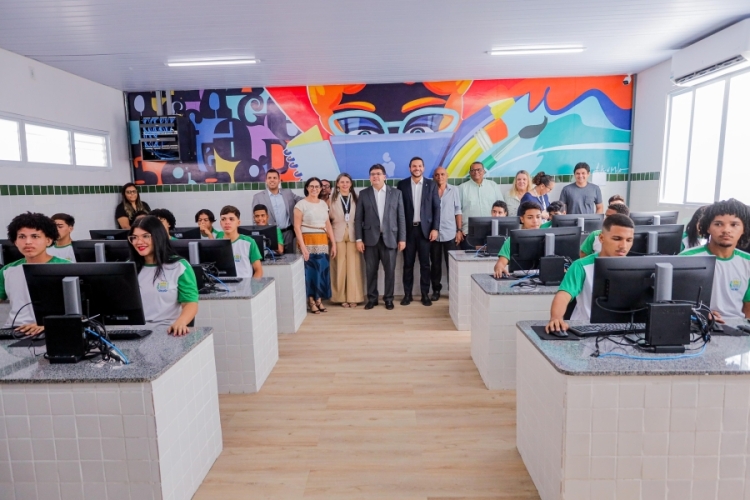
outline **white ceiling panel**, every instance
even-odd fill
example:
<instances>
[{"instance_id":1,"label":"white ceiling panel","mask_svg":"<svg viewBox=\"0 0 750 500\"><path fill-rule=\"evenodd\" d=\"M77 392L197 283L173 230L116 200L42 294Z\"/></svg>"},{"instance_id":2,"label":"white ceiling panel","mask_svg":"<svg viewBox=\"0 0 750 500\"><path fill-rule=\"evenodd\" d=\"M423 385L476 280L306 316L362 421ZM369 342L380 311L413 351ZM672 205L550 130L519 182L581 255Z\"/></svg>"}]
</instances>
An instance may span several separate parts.
<instances>
[{"instance_id":1,"label":"white ceiling panel","mask_svg":"<svg viewBox=\"0 0 750 500\"><path fill-rule=\"evenodd\" d=\"M593 75L633 73L669 58L672 51L750 15L749 0L465 0L383 0L377 1L237 0L1 0L0 5L0 47L121 90L182 89L323 84L358 82L366 83L519 77ZM487 51L496 46L581 43L588 49L577 54L489 57ZM188 68L168 68L166 61L254 56L262 61L254 66Z\"/></svg>"}]
</instances>

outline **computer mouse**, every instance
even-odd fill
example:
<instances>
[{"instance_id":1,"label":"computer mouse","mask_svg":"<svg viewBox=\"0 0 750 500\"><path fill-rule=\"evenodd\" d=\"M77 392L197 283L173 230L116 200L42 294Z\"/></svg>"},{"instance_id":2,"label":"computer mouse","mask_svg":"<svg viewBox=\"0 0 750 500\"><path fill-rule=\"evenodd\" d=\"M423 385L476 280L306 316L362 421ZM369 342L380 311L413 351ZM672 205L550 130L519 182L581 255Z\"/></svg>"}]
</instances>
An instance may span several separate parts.
<instances>
[{"instance_id":1,"label":"computer mouse","mask_svg":"<svg viewBox=\"0 0 750 500\"><path fill-rule=\"evenodd\" d=\"M721 324L715 322L711 329L712 332L724 332L724 330Z\"/></svg>"},{"instance_id":2,"label":"computer mouse","mask_svg":"<svg viewBox=\"0 0 750 500\"><path fill-rule=\"evenodd\" d=\"M549 334L560 338L564 338L568 337L568 333L566 331L558 330L556 331L550 331Z\"/></svg>"}]
</instances>

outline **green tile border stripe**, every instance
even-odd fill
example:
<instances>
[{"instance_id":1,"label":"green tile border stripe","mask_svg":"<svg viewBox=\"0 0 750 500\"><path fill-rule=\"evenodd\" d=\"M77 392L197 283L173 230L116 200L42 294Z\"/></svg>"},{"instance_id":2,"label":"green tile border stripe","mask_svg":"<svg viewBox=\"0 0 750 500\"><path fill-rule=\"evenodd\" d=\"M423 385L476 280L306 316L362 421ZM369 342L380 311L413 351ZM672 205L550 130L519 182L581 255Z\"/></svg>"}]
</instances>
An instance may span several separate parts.
<instances>
[{"instance_id":1,"label":"green tile border stripe","mask_svg":"<svg viewBox=\"0 0 750 500\"><path fill-rule=\"evenodd\" d=\"M69 186L47 185L0 185L0 196L23 196L27 195L40 196L50 196L89 194L118 194L121 189L121 185L97 185ZM243 183L203 184L187 184L138 186L143 194L158 193L205 192L218 191L253 191L265 189L265 182L244 182ZM607 174L607 182L640 181L660 180L660 172L642 172L644 173L620 174ZM502 185L511 185L514 177L488 177L486 178ZM305 186L303 182L282 182L282 187L289 189L301 189ZM573 182L573 175L559 175L554 177L556 182ZM358 179L354 181L355 187L362 188L371 186L369 180ZM448 182L452 185L460 185L468 179L463 178L449 178ZM387 179L386 184L395 187L400 179Z\"/></svg>"}]
</instances>

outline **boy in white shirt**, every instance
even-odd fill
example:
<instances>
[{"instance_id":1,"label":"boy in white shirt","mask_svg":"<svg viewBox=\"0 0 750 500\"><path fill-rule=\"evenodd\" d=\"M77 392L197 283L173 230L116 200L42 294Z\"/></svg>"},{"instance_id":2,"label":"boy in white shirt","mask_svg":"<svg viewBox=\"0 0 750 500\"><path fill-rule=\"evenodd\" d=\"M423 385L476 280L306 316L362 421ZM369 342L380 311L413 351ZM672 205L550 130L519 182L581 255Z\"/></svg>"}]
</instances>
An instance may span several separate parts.
<instances>
[{"instance_id":1,"label":"boy in white shirt","mask_svg":"<svg viewBox=\"0 0 750 500\"><path fill-rule=\"evenodd\" d=\"M246 278L252 278L260 279L263 275L260 251L253 238L238 233L238 228L241 224L240 215L240 211L236 207L227 205L221 209L220 216L220 223L223 231L218 233L216 239L228 239L232 242L232 246L234 257L237 277Z\"/></svg>"},{"instance_id":2,"label":"boy in white shirt","mask_svg":"<svg viewBox=\"0 0 750 500\"><path fill-rule=\"evenodd\" d=\"M57 213L50 217L56 225L59 236L55 243L46 250L49 255L55 256L73 263L77 262L73 251L71 234L74 229L75 219L70 215L63 213Z\"/></svg>"}]
</instances>

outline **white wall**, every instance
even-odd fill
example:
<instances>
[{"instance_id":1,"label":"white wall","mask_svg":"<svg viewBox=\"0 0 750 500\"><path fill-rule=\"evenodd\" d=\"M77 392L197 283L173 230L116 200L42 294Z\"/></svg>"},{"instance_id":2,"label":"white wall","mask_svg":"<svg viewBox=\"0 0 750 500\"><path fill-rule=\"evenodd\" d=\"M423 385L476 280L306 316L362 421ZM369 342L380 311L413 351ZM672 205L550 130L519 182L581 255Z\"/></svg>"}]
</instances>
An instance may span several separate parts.
<instances>
[{"instance_id":1,"label":"white wall","mask_svg":"<svg viewBox=\"0 0 750 500\"><path fill-rule=\"evenodd\" d=\"M56 166L42 167L20 166L14 162L0 162L0 184L90 185L123 184L131 180L131 167L129 161L127 127L122 92L49 66L11 52L0 49L0 113L6 113L49 122L109 133L112 165L111 169L96 169L67 166Z\"/></svg>"}]
</instances>

